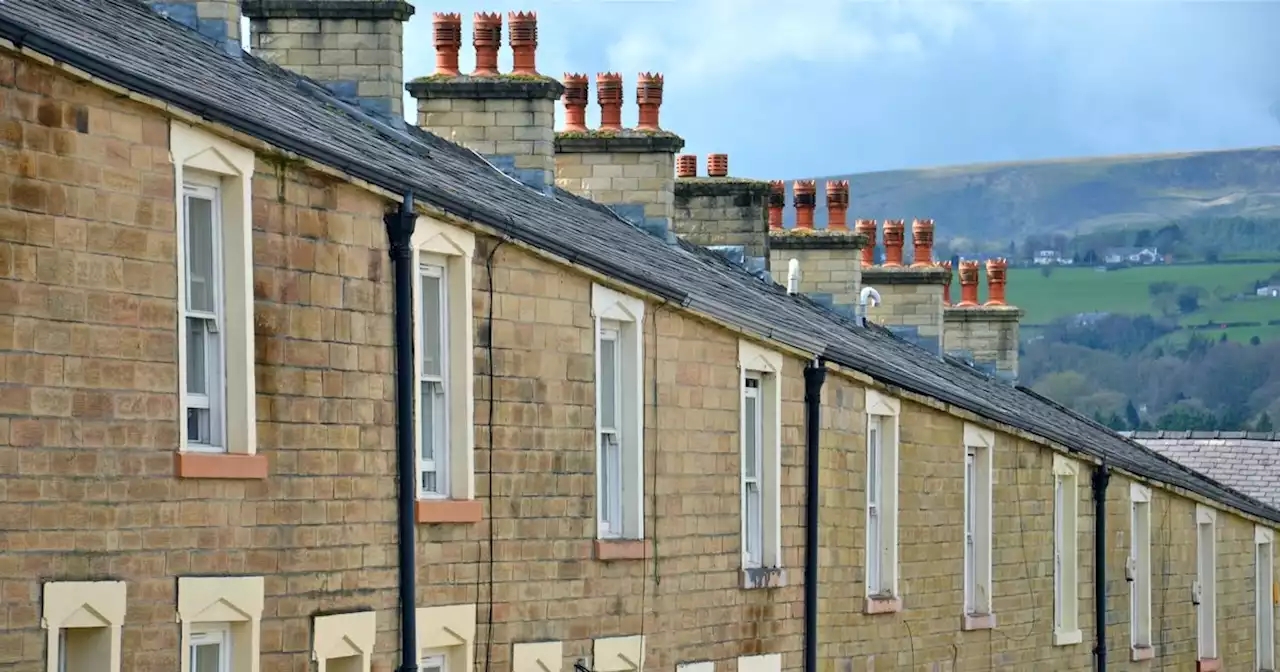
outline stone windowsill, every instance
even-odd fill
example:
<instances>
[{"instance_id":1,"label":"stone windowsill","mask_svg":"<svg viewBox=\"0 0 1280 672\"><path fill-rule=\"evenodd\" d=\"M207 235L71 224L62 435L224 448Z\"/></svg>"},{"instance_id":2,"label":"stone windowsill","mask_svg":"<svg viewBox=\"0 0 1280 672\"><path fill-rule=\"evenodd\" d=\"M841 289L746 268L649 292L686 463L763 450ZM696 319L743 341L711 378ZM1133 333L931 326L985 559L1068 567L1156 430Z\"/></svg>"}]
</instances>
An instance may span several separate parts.
<instances>
[{"instance_id":1,"label":"stone windowsill","mask_svg":"<svg viewBox=\"0 0 1280 672\"><path fill-rule=\"evenodd\" d=\"M1154 657L1154 648L1150 646L1131 646L1131 661L1136 662L1148 660L1152 660Z\"/></svg>"},{"instance_id":2,"label":"stone windowsill","mask_svg":"<svg viewBox=\"0 0 1280 672\"><path fill-rule=\"evenodd\" d=\"M480 522L483 518L483 504L477 500L420 499L415 504L415 519L416 523L437 524L467 524Z\"/></svg>"},{"instance_id":3,"label":"stone windowsill","mask_svg":"<svg viewBox=\"0 0 1280 672\"><path fill-rule=\"evenodd\" d=\"M597 539L594 543L595 559L603 561L628 560L643 560L652 555L652 541L647 539Z\"/></svg>"},{"instance_id":4,"label":"stone windowsill","mask_svg":"<svg viewBox=\"0 0 1280 672\"><path fill-rule=\"evenodd\" d=\"M994 613L984 613L980 614L964 614L962 621L962 630L966 631L985 630L991 630L996 628L996 618Z\"/></svg>"},{"instance_id":5,"label":"stone windowsill","mask_svg":"<svg viewBox=\"0 0 1280 672\"><path fill-rule=\"evenodd\" d=\"M877 614L898 613L903 610L902 598L898 597L875 596L866 598L863 613L870 615Z\"/></svg>"},{"instance_id":6,"label":"stone windowsill","mask_svg":"<svg viewBox=\"0 0 1280 672\"><path fill-rule=\"evenodd\" d=\"M1064 646L1080 644L1083 641L1082 632L1078 629L1070 631L1055 631L1053 637L1053 642L1054 646Z\"/></svg>"},{"instance_id":7,"label":"stone windowsill","mask_svg":"<svg viewBox=\"0 0 1280 672\"><path fill-rule=\"evenodd\" d=\"M1218 672L1221 668L1221 663L1219 658L1210 658L1208 659L1199 659L1197 662L1197 672Z\"/></svg>"},{"instance_id":8,"label":"stone windowsill","mask_svg":"<svg viewBox=\"0 0 1280 672\"><path fill-rule=\"evenodd\" d=\"M245 480L262 480L267 478L269 470L267 456L255 454L207 453L195 452L177 452L175 456L175 473L178 478Z\"/></svg>"},{"instance_id":9,"label":"stone windowsill","mask_svg":"<svg viewBox=\"0 0 1280 672\"><path fill-rule=\"evenodd\" d=\"M787 574L785 569L778 567L743 567L741 571L741 586L743 590L758 589L767 589L787 586Z\"/></svg>"}]
</instances>

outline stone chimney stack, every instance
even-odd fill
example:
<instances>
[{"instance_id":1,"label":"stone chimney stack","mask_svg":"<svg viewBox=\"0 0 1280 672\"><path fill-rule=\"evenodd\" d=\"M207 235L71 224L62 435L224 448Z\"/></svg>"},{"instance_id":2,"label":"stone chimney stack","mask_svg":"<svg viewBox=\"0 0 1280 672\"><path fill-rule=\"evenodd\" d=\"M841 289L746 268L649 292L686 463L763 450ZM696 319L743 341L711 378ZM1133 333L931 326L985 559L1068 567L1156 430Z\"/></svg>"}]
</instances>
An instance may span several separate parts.
<instances>
[{"instance_id":1,"label":"stone chimney stack","mask_svg":"<svg viewBox=\"0 0 1280 672\"><path fill-rule=\"evenodd\" d=\"M1021 310L1007 304L1006 292L1008 261L1000 258L988 260L985 265L988 285L987 303L979 304L980 265L977 261L967 260L960 261L961 302L945 309L945 351L949 354L966 360L975 367L1003 380L1015 381L1018 374L1018 350Z\"/></svg>"},{"instance_id":2,"label":"stone chimney stack","mask_svg":"<svg viewBox=\"0 0 1280 672\"><path fill-rule=\"evenodd\" d=\"M638 127L626 130L622 124L622 109L624 101L623 80L618 73L599 73L596 77L597 99L601 114L601 128L592 130L577 122L584 118L587 96L585 76L573 75L573 96L566 96L566 127L555 135L555 182L561 188L608 206L622 218L658 237L674 243L675 193L675 156L684 146L683 138L660 127L660 111L664 81L659 73L640 73L637 83Z\"/></svg>"},{"instance_id":3,"label":"stone chimney stack","mask_svg":"<svg viewBox=\"0 0 1280 672\"><path fill-rule=\"evenodd\" d=\"M715 251L752 272L762 272L769 269L768 204L770 185L766 182L730 177L728 173L728 155L712 154L707 156L707 177L697 177L697 155L682 155L677 158L673 226L675 233L682 238Z\"/></svg>"},{"instance_id":4,"label":"stone chimney stack","mask_svg":"<svg viewBox=\"0 0 1280 672\"><path fill-rule=\"evenodd\" d=\"M437 70L433 75L416 78L404 86L417 101L417 126L475 151L503 171L532 188L546 192L552 188L554 176L554 102L565 94L570 124L574 123L574 109L584 110L585 83L567 75L568 86L536 72L537 17L535 12L508 12L509 45L513 52L513 73L505 74L498 71L498 53L501 46L502 15L497 13L476 13L473 18L472 44L476 53L476 70L470 74L459 74L457 66L462 34L461 17L457 14L435 14L434 21Z\"/></svg>"},{"instance_id":5,"label":"stone chimney stack","mask_svg":"<svg viewBox=\"0 0 1280 672\"><path fill-rule=\"evenodd\" d=\"M145 0L155 11L198 32L203 36L224 46L227 52L234 54L240 51L242 47L240 28L241 13L239 0Z\"/></svg>"},{"instance_id":6,"label":"stone chimney stack","mask_svg":"<svg viewBox=\"0 0 1280 672\"><path fill-rule=\"evenodd\" d=\"M904 259L905 237L905 220L885 220L883 229L884 261L880 266L870 265L863 268L862 279L863 285L875 287L882 296L881 305L868 308L868 318L884 326L903 338L939 354L943 353L944 335L944 292L951 272L932 260L934 224L932 220L916 219L912 225L913 258L908 266ZM865 225L860 223L859 228L870 227L869 233L874 236L874 221Z\"/></svg>"},{"instance_id":7,"label":"stone chimney stack","mask_svg":"<svg viewBox=\"0 0 1280 672\"><path fill-rule=\"evenodd\" d=\"M800 291L811 299L851 318L857 314L861 284L863 248L868 239L862 231L850 231L846 221L849 199L847 181L827 181L824 188L829 216L826 228L814 228L817 188L815 180L795 180L793 184L794 228L784 228L785 182L771 181L768 239L771 258L769 267L782 270L793 259L799 262L801 270Z\"/></svg>"},{"instance_id":8,"label":"stone chimney stack","mask_svg":"<svg viewBox=\"0 0 1280 672\"><path fill-rule=\"evenodd\" d=\"M243 14L251 19L251 51L259 57L322 83L338 96L356 103L367 112L386 118L403 119L403 25L414 13L413 6L402 0L241 0Z\"/></svg>"}]
</instances>

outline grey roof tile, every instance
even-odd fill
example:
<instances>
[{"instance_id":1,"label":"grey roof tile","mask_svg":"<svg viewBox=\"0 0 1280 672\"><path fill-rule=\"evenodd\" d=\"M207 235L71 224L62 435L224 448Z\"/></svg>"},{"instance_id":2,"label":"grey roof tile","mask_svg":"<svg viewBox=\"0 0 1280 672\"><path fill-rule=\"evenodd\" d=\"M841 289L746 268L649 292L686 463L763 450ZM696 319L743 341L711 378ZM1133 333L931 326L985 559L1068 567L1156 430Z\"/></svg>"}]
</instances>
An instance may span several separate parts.
<instances>
[{"instance_id":1,"label":"grey roof tile","mask_svg":"<svg viewBox=\"0 0 1280 672\"><path fill-rule=\"evenodd\" d=\"M1162 432L1139 432L1137 440L1144 445L1172 459L1274 507L1280 507L1280 435L1269 435L1266 439L1236 438L1226 440L1185 438L1185 432L1176 432L1177 438L1162 438Z\"/></svg>"},{"instance_id":2,"label":"grey roof tile","mask_svg":"<svg viewBox=\"0 0 1280 672\"><path fill-rule=\"evenodd\" d=\"M258 137L274 145L327 164L400 194L410 190L419 198L452 213L488 225L507 235L757 334L802 348L901 388L932 397L1045 438L1128 471L1180 487L1263 518L1280 523L1280 510L1228 487L1021 388L998 382L958 361L936 356L875 327L863 328L805 298L787 295L781 287L761 280L708 251L686 243L668 244L630 225L604 207L557 189L546 195L515 182L470 151L412 127L394 126L365 117L313 82L244 54L229 54L181 26L164 19L136 0L0 0L0 36L65 62L98 77Z\"/></svg>"}]
</instances>

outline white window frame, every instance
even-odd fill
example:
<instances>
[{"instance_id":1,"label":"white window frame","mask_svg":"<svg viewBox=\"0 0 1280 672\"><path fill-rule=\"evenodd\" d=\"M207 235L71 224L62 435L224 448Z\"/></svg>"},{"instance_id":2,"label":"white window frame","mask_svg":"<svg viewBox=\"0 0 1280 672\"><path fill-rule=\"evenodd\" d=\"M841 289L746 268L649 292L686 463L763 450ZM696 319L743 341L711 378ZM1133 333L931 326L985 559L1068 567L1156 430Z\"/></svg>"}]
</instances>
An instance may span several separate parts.
<instances>
[{"instance_id":1,"label":"white window frame","mask_svg":"<svg viewBox=\"0 0 1280 672\"><path fill-rule=\"evenodd\" d=\"M193 672L232 672L231 662L234 657L234 647L229 627L222 626L204 626L197 630L192 631L188 648L188 654ZM219 664L216 670L195 669L195 647L217 643L219 647Z\"/></svg>"},{"instance_id":2,"label":"white window frame","mask_svg":"<svg viewBox=\"0 0 1280 672\"><path fill-rule=\"evenodd\" d=\"M443 672L473 672L475 668L475 642L477 622L477 609L475 604L458 604L436 607L417 608L417 645L419 649L419 662L434 657L442 657L444 664Z\"/></svg>"},{"instance_id":3,"label":"white window frame","mask_svg":"<svg viewBox=\"0 0 1280 672\"><path fill-rule=\"evenodd\" d=\"M1257 524L1254 535L1255 555L1255 668L1260 672L1270 672L1276 668L1275 635L1276 626L1274 593L1275 587L1274 545L1275 537L1274 530Z\"/></svg>"},{"instance_id":4,"label":"white window frame","mask_svg":"<svg viewBox=\"0 0 1280 672\"><path fill-rule=\"evenodd\" d=\"M419 669L425 672L429 669L433 668L437 669L441 672L449 672L449 657L447 653L427 653L420 658L419 665Z\"/></svg>"},{"instance_id":5,"label":"white window frame","mask_svg":"<svg viewBox=\"0 0 1280 672\"><path fill-rule=\"evenodd\" d=\"M418 498L423 499L447 499L451 493L449 476L451 424L448 410L451 403L449 342L447 325L449 321L448 274L445 266L424 262L420 264L415 278L417 282L415 294L418 298L418 313L416 342L418 381L417 416L418 435ZM423 313L422 301L425 297L427 277L435 278L439 284L437 300L440 310L437 322L439 351L439 374L428 373L422 360L426 352L428 316ZM442 408L436 409L432 424L432 459L427 459L425 445L427 439L423 421L428 413L425 387L429 384L439 387ZM435 474L435 489L428 489L425 483L427 472Z\"/></svg>"},{"instance_id":6,"label":"white window frame","mask_svg":"<svg viewBox=\"0 0 1280 672\"><path fill-rule=\"evenodd\" d=\"M991 619L981 618L992 616L993 495L995 432L966 422L964 429L965 491L964 510L964 612L966 630L979 629L978 626L995 627Z\"/></svg>"},{"instance_id":7,"label":"white window frame","mask_svg":"<svg viewBox=\"0 0 1280 672\"><path fill-rule=\"evenodd\" d=\"M226 391L225 377L226 343L223 335L226 331L223 280L224 273L222 256L223 240L220 191L217 178L203 180L192 174L184 185L180 224L181 255L184 263L184 302L179 308L189 372L193 357L191 321L205 323L202 350L204 360L201 365L206 386L205 392L193 392L185 385L182 390L183 420L187 425L188 450L196 452L226 453L227 424L225 419ZM208 201L210 209L210 255L211 277L202 280L211 286L212 310L198 310L191 307L191 266L188 262L191 249L190 205L193 200ZM208 413L208 434L205 441L192 436L190 416L195 410Z\"/></svg>"},{"instance_id":8,"label":"white window frame","mask_svg":"<svg viewBox=\"0 0 1280 672\"><path fill-rule=\"evenodd\" d=\"M645 305L642 300L597 284L592 287L592 313L595 335L595 381L602 381L601 341L616 337L615 353L619 375L615 376L616 428L605 428L602 423L603 387L596 384L595 444L596 448L596 501L597 539L639 540L644 538L644 440L643 433L644 399L643 326ZM605 436L615 430L618 437L618 481L614 490L606 489L606 456L603 449ZM605 492L618 492L618 499L613 502L605 502Z\"/></svg>"},{"instance_id":9,"label":"white window frame","mask_svg":"<svg viewBox=\"0 0 1280 672\"><path fill-rule=\"evenodd\" d=\"M417 463L415 494L425 504L447 500L475 500L474 416L474 350L475 341L472 298L475 233L426 217L419 217L412 238L414 277L414 298L413 302L415 369L414 420ZM437 438L441 443L436 449L432 465L436 470L436 490L428 492L423 485L424 466L428 466L423 457L423 382L428 379L423 364L425 317L422 313L423 271L432 272L441 279L440 383L442 387L443 406Z\"/></svg>"},{"instance_id":10,"label":"white window frame","mask_svg":"<svg viewBox=\"0 0 1280 672\"><path fill-rule=\"evenodd\" d=\"M1152 630L1152 541L1151 512L1152 500L1151 489L1138 483L1130 483L1130 551L1126 565L1126 577L1129 583L1130 599L1131 661L1147 660L1154 657Z\"/></svg>"},{"instance_id":11,"label":"white window frame","mask_svg":"<svg viewBox=\"0 0 1280 672\"><path fill-rule=\"evenodd\" d=\"M1080 467L1077 462L1056 454L1053 459L1054 523L1054 589L1053 612L1054 646L1078 645L1083 639L1079 624L1079 564L1078 539L1079 477Z\"/></svg>"},{"instance_id":12,"label":"white window frame","mask_svg":"<svg viewBox=\"0 0 1280 672\"><path fill-rule=\"evenodd\" d=\"M764 460L762 443L764 427L760 375L744 375L742 393L743 398L741 468L742 474L741 499L742 515L742 560L745 568L761 568L764 564L764 513L763 476ZM749 406L755 408L752 413L747 410Z\"/></svg>"},{"instance_id":13,"label":"white window frame","mask_svg":"<svg viewBox=\"0 0 1280 672\"><path fill-rule=\"evenodd\" d=\"M127 587L123 581L88 581L84 582L50 582L43 585L41 625L46 631L46 643L49 654L47 669L63 672L70 669L74 672L86 669L104 672L122 672L122 627L126 617ZM93 629L96 641L91 652L77 651L75 656L70 655L67 632L72 629ZM93 665L87 668L81 663L80 653L90 653ZM77 658L76 665L69 665L68 658ZM99 648L105 639L106 650Z\"/></svg>"},{"instance_id":14,"label":"white window frame","mask_svg":"<svg viewBox=\"0 0 1280 672\"><path fill-rule=\"evenodd\" d=\"M254 672L258 671L260 652L260 627L265 598L265 582L262 576L245 576L241 577L178 577L178 619L180 626L180 649L179 672L193 672L192 646L204 633L225 631L229 654L224 658L227 672Z\"/></svg>"},{"instance_id":15,"label":"white window frame","mask_svg":"<svg viewBox=\"0 0 1280 672\"><path fill-rule=\"evenodd\" d=\"M1217 533L1216 518L1216 510L1197 503L1195 515L1196 528L1196 579L1193 585L1193 602L1196 608L1197 648L1197 657L1201 660L1214 660L1218 659L1217 624L1216 537Z\"/></svg>"},{"instance_id":16,"label":"white window frame","mask_svg":"<svg viewBox=\"0 0 1280 672\"><path fill-rule=\"evenodd\" d=\"M867 603L864 612L900 611L898 553L898 491L900 431L900 400L870 389L866 391L866 506L866 564L864 581Z\"/></svg>"},{"instance_id":17,"label":"white window frame","mask_svg":"<svg viewBox=\"0 0 1280 672\"><path fill-rule=\"evenodd\" d=\"M753 577L748 570L780 570L782 566L781 533L781 380L784 361L781 353L763 348L749 341L739 340L740 402L740 507L743 588L785 586L785 576L779 572L767 572L768 576ZM747 422L755 422L756 450L756 481L759 497L758 530L749 530L748 519ZM747 399L751 394L756 399L756 417L748 418ZM757 553L748 553L748 537L756 533ZM755 381L757 387L749 388L748 381Z\"/></svg>"},{"instance_id":18,"label":"white window frame","mask_svg":"<svg viewBox=\"0 0 1280 672\"><path fill-rule=\"evenodd\" d=\"M176 253L178 330L179 450L184 453L256 455L256 402L253 323L252 180L257 163L253 151L174 120L170 126L170 147L175 173L175 201L179 245ZM188 315L186 242L187 238L186 202L190 194L214 196L215 313L202 315L215 319L221 356L217 362L218 378L211 377L211 385L220 384L219 395L187 395ZM209 420L217 441L210 443L194 443L188 433L188 409L209 407L215 416Z\"/></svg>"}]
</instances>

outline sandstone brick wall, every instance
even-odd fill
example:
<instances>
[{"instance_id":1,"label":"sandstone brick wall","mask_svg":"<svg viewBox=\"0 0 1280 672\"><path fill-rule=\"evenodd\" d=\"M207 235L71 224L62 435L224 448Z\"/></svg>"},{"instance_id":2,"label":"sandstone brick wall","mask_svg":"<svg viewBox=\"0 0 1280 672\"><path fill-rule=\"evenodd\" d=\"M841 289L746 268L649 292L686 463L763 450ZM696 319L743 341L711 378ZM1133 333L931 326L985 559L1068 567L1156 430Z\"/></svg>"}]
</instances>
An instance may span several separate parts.
<instances>
[{"instance_id":1,"label":"sandstone brick wall","mask_svg":"<svg viewBox=\"0 0 1280 672\"><path fill-rule=\"evenodd\" d=\"M397 665L393 361L390 268L380 216L392 203L263 155L253 182L258 447L271 463L263 481L179 480L172 473L177 438L174 186L166 121L149 109L4 55L0 60L0 486L0 670L43 671L45 642L38 615L42 581L114 578L129 584L123 670L170 672L177 667L178 630L174 624L177 575L265 575L261 671L307 669L313 613L372 608L379 614L374 671L387 672ZM419 606L479 604L477 663L508 671L511 641L564 640L566 661L590 655L592 637L645 634L649 670L670 670L680 660L717 660L719 671L734 672L736 655L781 652L786 670L801 668L804 466L802 361L787 357L783 377L783 556L789 585L771 590L739 589L737 335L666 307L648 306L645 331L647 515L655 555L646 561L594 561L593 345L589 280L505 243L493 254L492 299L485 260L498 242L481 236L475 258L477 487L489 518L477 525L419 525ZM1091 529L1087 479L1081 484L1081 646L1051 647L1051 453L1002 434L996 447L995 606L998 630L960 633L961 421L934 409L903 401L900 504L903 613L862 616L864 440L863 388L833 374L823 394L822 660L824 670L1089 669ZM1194 570L1193 504L1157 490L1153 521L1158 541L1157 628L1168 653L1156 669L1188 670L1195 643L1187 587ZM1228 670L1252 660L1251 524L1219 514L1220 648ZM486 645L490 572L495 605L492 649ZM1123 620L1128 604L1113 596L1115 619ZM1122 555L1115 555L1111 582L1122 576ZM483 343L493 335L492 366ZM1126 516L1115 500L1108 515ZM1125 492L1117 477L1110 497Z\"/></svg>"},{"instance_id":2,"label":"sandstone brick wall","mask_svg":"<svg viewBox=\"0 0 1280 672\"><path fill-rule=\"evenodd\" d=\"M674 230L680 236L696 244L706 246L743 246L747 257L769 258L769 243L767 219L768 184L764 182L710 178L685 178L675 182Z\"/></svg>"},{"instance_id":3,"label":"sandstone brick wall","mask_svg":"<svg viewBox=\"0 0 1280 672\"><path fill-rule=\"evenodd\" d=\"M920 269L907 267L899 268L889 268L879 266L863 270L863 281L865 285L877 289L882 299L880 305L869 308L868 315L870 320L889 328L905 338L912 341L933 352L940 352L943 335L943 283L946 277L940 267Z\"/></svg>"},{"instance_id":4,"label":"sandstone brick wall","mask_svg":"<svg viewBox=\"0 0 1280 672\"><path fill-rule=\"evenodd\" d=\"M674 197L674 150L670 152L636 151L567 151L563 146L558 148L555 157L555 182L557 186L573 193L612 207L621 217L651 232L663 235L670 231L675 214Z\"/></svg>"},{"instance_id":5,"label":"sandstone brick wall","mask_svg":"<svg viewBox=\"0 0 1280 672\"><path fill-rule=\"evenodd\" d=\"M816 246L812 248L785 245L774 242L770 250L770 269L775 282L786 285L789 263L792 258L799 260L801 272L800 291L816 301L832 307L851 316L857 307L861 281L860 251L855 248L839 248L825 249Z\"/></svg>"},{"instance_id":6,"label":"sandstone brick wall","mask_svg":"<svg viewBox=\"0 0 1280 672\"><path fill-rule=\"evenodd\" d=\"M1016 379L1018 369L1019 321L1022 313L1018 308L1006 307L947 307L944 312L944 350L949 354L954 354L970 360L977 366L999 376Z\"/></svg>"},{"instance_id":7,"label":"sandstone brick wall","mask_svg":"<svg viewBox=\"0 0 1280 672\"><path fill-rule=\"evenodd\" d=\"M500 168L529 184L552 185L555 174L553 117L556 101L548 98L518 99L499 99L431 98L418 100L418 125L440 136L470 148L483 155Z\"/></svg>"}]
</instances>

